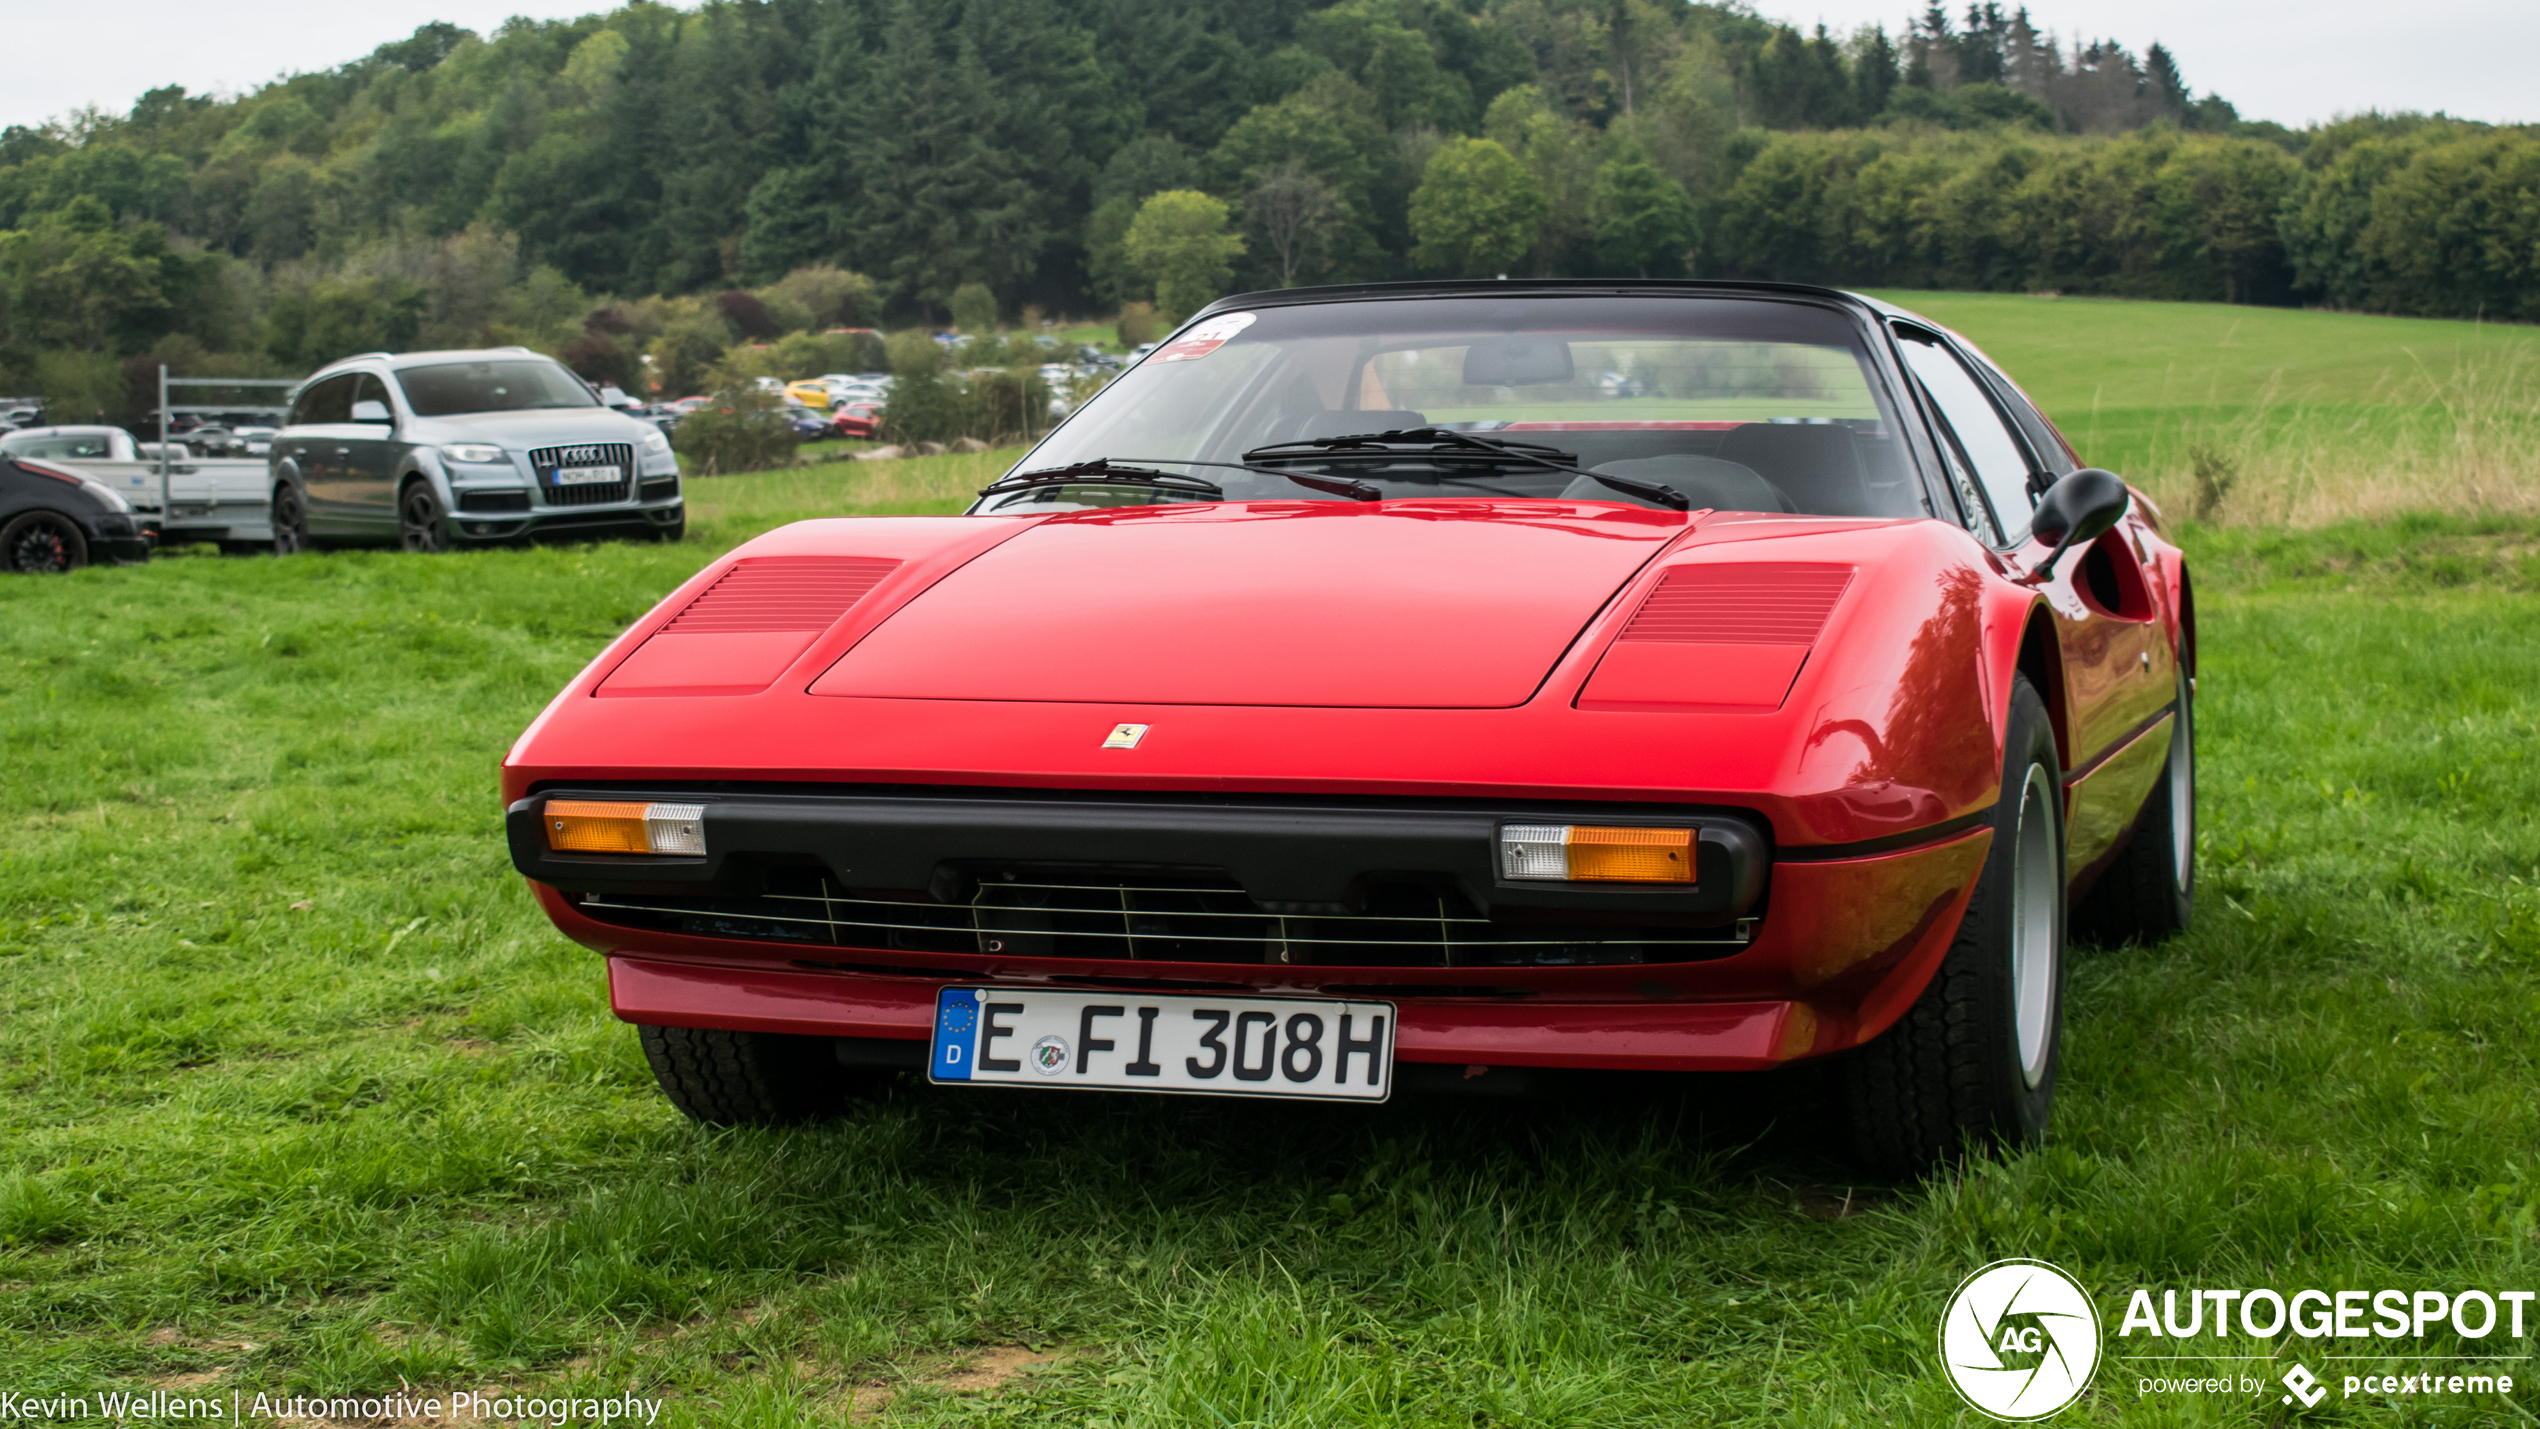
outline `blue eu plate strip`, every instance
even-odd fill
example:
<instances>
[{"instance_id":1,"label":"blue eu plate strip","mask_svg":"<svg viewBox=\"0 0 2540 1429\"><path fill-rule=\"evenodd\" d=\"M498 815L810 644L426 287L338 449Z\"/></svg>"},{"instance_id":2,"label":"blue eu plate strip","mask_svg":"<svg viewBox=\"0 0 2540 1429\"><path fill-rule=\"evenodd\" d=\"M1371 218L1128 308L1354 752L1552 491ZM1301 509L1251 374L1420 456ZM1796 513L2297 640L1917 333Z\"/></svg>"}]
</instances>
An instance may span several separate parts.
<instances>
[{"instance_id":1,"label":"blue eu plate strip","mask_svg":"<svg viewBox=\"0 0 2540 1429\"><path fill-rule=\"evenodd\" d=\"M977 989L948 987L940 990L932 1062L932 1076L938 1080L966 1080L970 1078L978 1034L980 1003Z\"/></svg>"}]
</instances>

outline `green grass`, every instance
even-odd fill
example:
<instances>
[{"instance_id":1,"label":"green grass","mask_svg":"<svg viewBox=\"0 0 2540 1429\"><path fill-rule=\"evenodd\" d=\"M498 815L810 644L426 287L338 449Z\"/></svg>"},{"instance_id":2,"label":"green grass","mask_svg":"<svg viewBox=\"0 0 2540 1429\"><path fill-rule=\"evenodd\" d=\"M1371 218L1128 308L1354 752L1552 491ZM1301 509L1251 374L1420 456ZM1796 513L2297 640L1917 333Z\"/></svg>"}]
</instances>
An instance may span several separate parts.
<instances>
[{"instance_id":1,"label":"green grass","mask_svg":"<svg viewBox=\"0 0 2540 1429\"><path fill-rule=\"evenodd\" d=\"M2143 483L2175 511L2197 502L2192 473L2199 448L2274 491L2230 514L2245 520L2307 524L2441 506L2533 512L2540 502L2540 330L2525 326L2206 304L1988 294L1882 292L1877 295L1960 331L1997 361L2053 419L2086 459Z\"/></svg>"},{"instance_id":2,"label":"green grass","mask_svg":"<svg viewBox=\"0 0 2540 1429\"><path fill-rule=\"evenodd\" d=\"M667 1423L840 1423L859 1385L893 1424L1640 1426L1965 1422L1932 1363L1935 1317L1960 1276L2007 1254L2057 1260L2117 1306L2133 1284L2531 1287L2540 1268L2540 579L2532 524L2443 522L2298 535L2199 530L2205 823L2199 928L2168 945L2077 953L2064 1092L2052 1148L1920 1186L1862 1186L1832 1153L1815 1077L1590 1079L1546 1104L1403 1100L1380 1110L902 1088L836 1126L705 1132L671 1113L605 1002L599 959L554 935L511 872L500 841L495 768L510 739L593 650L718 549L780 519L967 481L949 458L939 473L801 472L700 482L692 541L411 557L187 558L0 586L0 1351L0 1387L23 1393L187 1382L288 1392L499 1386L668 1395ZM2113 1363L2074 1422L2161 1425L2281 1420L2274 1398L2143 1402ZM968 1394L943 1368L998 1343L1058 1354L996 1395ZM2321 1423L2529 1423L2530 1392L2508 1416L2323 1404Z\"/></svg>"}]
</instances>

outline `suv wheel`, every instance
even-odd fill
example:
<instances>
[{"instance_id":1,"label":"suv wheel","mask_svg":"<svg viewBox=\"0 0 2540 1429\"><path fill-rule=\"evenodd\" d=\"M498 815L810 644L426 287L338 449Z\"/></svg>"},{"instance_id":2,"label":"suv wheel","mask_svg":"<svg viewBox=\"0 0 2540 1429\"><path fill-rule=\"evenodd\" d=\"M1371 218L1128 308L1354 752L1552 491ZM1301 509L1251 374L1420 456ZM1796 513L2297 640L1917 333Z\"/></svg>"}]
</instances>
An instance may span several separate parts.
<instances>
[{"instance_id":1,"label":"suv wheel","mask_svg":"<svg viewBox=\"0 0 2540 1429\"><path fill-rule=\"evenodd\" d=\"M400 501L400 538L404 550L415 553L440 553L450 547L449 524L441 506L428 483L418 481L408 486Z\"/></svg>"},{"instance_id":2,"label":"suv wheel","mask_svg":"<svg viewBox=\"0 0 2540 1429\"><path fill-rule=\"evenodd\" d=\"M271 508L272 549L275 556L289 556L307 549L309 544L306 516L300 495L295 487L287 482L276 489Z\"/></svg>"}]
</instances>

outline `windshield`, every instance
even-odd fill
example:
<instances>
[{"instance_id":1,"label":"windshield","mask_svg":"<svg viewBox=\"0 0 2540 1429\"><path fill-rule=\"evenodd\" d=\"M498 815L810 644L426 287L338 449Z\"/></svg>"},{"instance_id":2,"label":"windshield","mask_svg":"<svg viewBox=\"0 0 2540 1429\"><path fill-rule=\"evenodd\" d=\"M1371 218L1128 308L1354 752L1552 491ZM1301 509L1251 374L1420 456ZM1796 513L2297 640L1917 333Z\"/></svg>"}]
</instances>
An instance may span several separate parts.
<instances>
[{"instance_id":1,"label":"windshield","mask_svg":"<svg viewBox=\"0 0 2540 1429\"><path fill-rule=\"evenodd\" d=\"M591 407L599 405L590 392L561 367L541 359L525 358L448 363L400 369L395 374L410 407L418 417L435 417L484 412Z\"/></svg>"},{"instance_id":2,"label":"windshield","mask_svg":"<svg viewBox=\"0 0 2540 1429\"><path fill-rule=\"evenodd\" d=\"M1022 473L1100 459L1198 477L1222 487L1227 500L1348 500L1348 493L1308 489L1278 474L1290 470L1372 486L1386 498L1520 496L1663 504L1595 481L1592 472L1669 488L1696 508L1866 517L1924 516L1924 497L1898 441L1896 419L1855 323L1837 310L1809 303L1654 294L1629 296L1514 295L1333 303L1224 314L1194 326L1092 399L1017 466ZM1492 461L1442 440L1439 454L1282 452L1282 444L1434 426L1552 454L1551 461ZM973 511L1010 513L1210 499L1112 482L1036 486L986 497Z\"/></svg>"}]
</instances>

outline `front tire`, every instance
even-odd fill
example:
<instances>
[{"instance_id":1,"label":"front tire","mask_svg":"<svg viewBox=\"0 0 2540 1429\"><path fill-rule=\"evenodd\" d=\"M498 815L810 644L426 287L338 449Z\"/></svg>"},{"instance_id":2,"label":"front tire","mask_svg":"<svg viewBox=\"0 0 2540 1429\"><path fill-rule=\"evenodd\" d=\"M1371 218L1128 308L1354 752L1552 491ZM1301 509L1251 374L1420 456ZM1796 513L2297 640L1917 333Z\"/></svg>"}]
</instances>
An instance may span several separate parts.
<instances>
[{"instance_id":1,"label":"front tire","mask_svg":"<svg viewBox=\"0 0 2540 1429\"><path fill-rule=\"evenodd\" d=\"M407 487L399 502L401 546L409 553L434 554L447 551L451 544L448 519L428 483L418 481Z\"/></svg>"},{"instance_id":2,"label":"front tire","mask_svg":"<svg viewBox=\"0 0 2540 1429\"><path fill-rule=\"evenodd\" d=\"M2179 675L2169 751L2162 778L2142 809L2135 829L2075 914L2076 931L2097 944L2153 943L2186 931L2192 922L2194 878L2195 789L2193 685L2183 671Z\"/></svg>"},{"instance_id":3,"label":"front tire","mask_svg":"<svg viewBox=\"0 0 2540 1429\"><path fill-rule=\"evenodd\" d=\"M2014 679L2006 730L2005 766L1991 849L1955 939L1922 995L1893 1027L1844 1061L1843 1078L1854 1150L1861 1162L1883 1174L1909 1178L1968 1151L2019 1150L2040 1144L2047 1131L2059 1065L2065 942L2064 830L2060 766L2045 705L2023 675Z\"/></svg>"},{"instance_id":4,"label":"front tire","mask_svg":"<svg viewBox=\"0 0 2540 1429\"><path fill-rule=\"evenodd\" d=\"M715 1029L639 1026L641 1046L667 1099L690 1119L712 1125L758 1125L794 1123L832 1117L844 1112L847 1096L875 1090L885 1074L841 1068L828 1038Z\"/></svg>"},{"instance_id":5,"label":"front tire","mask_svg":"<svg viewBox=\"0 0 2540 1429\"><path fill-rule=\"evenodd\" d=\"M40 511L22 514L0 529L0 561L5 561L8 570L18 573L64 573L89 563L86 541L76 522L56 513Z\"/></svg>"}]
</instances>

